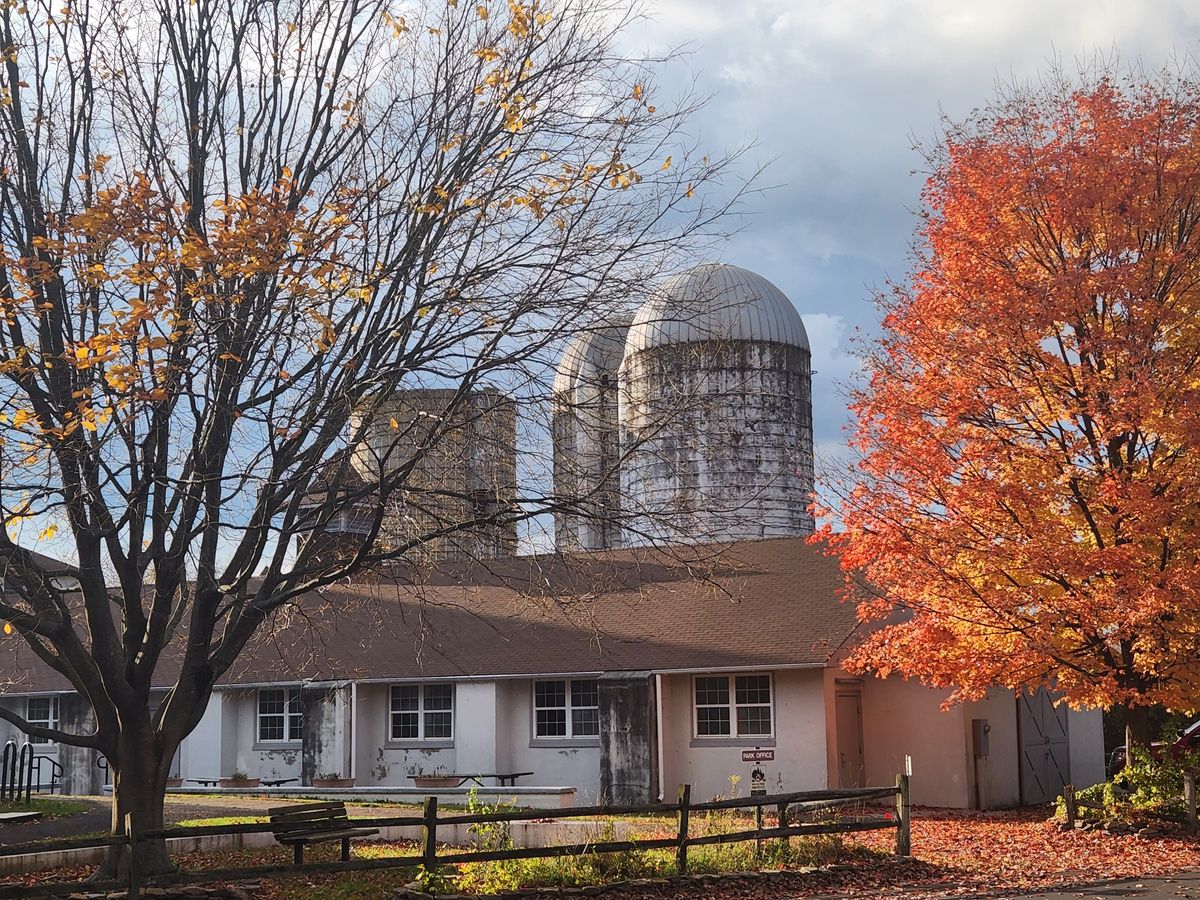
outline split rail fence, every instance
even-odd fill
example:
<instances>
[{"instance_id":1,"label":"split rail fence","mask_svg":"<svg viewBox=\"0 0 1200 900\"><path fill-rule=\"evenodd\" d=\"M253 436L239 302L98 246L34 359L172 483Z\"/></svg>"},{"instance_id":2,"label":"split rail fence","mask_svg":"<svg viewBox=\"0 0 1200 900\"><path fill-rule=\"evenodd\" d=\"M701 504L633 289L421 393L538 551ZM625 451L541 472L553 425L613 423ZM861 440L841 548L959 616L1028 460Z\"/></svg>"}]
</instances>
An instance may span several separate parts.
<instances>
[{"instance_id":1,"label":"split rail fence","mask_svg":"<svg viewBox=\"0 0 1200 900\"><path fill-rule=\"evenodd\" d=\"M674 850L678 874L687 874L689 848L705 845L782 840L800 836L896 829L896 854L907 857L911 853L909 777L900 774L892 787L805 791L692 803L689 785L681 786L678 802L666 804L535 809L508 809L480 813L440 812L436 796L426 798L421 815L348 819L348 828L423 827L418 854L324 862L178 871L144 878L138 869L136 852L129 854L128 880L0 885L0 897L63 896L80 891L128 890L130 897L138 897L143 887L253 879L272 876L414 867L431 873L441 866L464 863L653 850ZM439 828L539 820L648 815L676 816L676 835L660 838L596 841L540 847L511 847L503 849L463 849L438 845ZM273 832L278 826L268 822L167 828L137 833L127 825L125 835L1 846L0 858L37 852L127 846L162 839ZM691 835L692 814L739 809L754 810L755 827L739 831ZM794 817L847 802L894 802L894 812L843 820L799 821ZM764 822L766 810L773 810L775 823Z\"/></svg>"}]
</instances>

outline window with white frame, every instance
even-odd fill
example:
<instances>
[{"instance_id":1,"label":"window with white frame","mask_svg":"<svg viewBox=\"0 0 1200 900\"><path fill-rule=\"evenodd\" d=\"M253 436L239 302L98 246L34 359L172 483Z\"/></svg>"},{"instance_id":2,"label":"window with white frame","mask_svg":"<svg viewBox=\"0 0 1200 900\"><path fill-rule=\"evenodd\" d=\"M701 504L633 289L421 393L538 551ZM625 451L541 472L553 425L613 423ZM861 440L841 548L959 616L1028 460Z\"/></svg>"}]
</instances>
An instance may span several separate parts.
<instances>
[{"instance_id":1,"label":"window with white frame","mask_svg":"<svg viewBox=\"0 0 1200 900\"><path fill-rule=\"evenodd\" d=\"M772 681L769 673L731 676L696 676L694 681L695 736L699 738L716 737L773 737L772 694Z\"/></svg>"},{"instance_id":2,"label":"window with white frame","mask_svg":"<svg viewBox=\"0 0 1200 900\"><path fill-rule=\"evenodd\" d=\"M299 742L301 738L303 719L301 700L301 692L299 688L264 688L257 691L258 742L266 743Z\"/></svg>"},{"instance_id":3,"label":"window with white frame","mask_svg":"<svg viewBox=\"0 0 1200 900\"><path fill-rule=\"evenodd\" d=\"M393 741L448 741L453 739L453 708L454 688L452 684L405 684L391 686L390 709L390 734Z\"/></svg>"},{"instance_id":4,"label":"window with white frame","mask_svg":"<svg viewBox=\"0 0 1200 900\"><path fill-rule=\"evenodd\" d=\"M599 736L599 710L598 683L596 679L540 680L534 683L534 694L535 738L593 738Z\"/></svg>"},{"instance_id":5,"label":"window with white frame","mask_svg":"<svg viewBox=\"0 0 1200 900\"><path fill-rule=\"evenodd\" d=\"M59 728L59 699L55 697L27 697L26 719L30 724L55 729ZM51 740L45 737L37 736L29 736L29 744L51 744Z\"/></svg>"}]
</instances>

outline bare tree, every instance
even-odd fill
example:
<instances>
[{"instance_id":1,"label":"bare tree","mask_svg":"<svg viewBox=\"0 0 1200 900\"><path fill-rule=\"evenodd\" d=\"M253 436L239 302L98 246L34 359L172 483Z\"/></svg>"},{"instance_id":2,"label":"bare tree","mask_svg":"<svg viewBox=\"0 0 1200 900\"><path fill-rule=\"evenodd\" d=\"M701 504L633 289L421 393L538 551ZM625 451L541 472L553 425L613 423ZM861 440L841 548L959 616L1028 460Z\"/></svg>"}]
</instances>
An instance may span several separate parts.
<instances>
[{"instance_id":1,"label":"bare tree","mask_svg":"<svg viewBox=\"0 0 1200 900\"><path fill-rule=\"evenodd\" d=\"M721 216L699 192L727 164L694 154L681 129L697 98L667 104L655 99L652 61L623 59L614 40L636 17L620 3L464 0L401 8L380 0L90 0L65 7L56 0L0 8L0 279L3 464L0 505L9 527L23 519L44 536L68 541L78 561L79 590L66 594L23 546L0 532L0 557L8 587L0 611L43 662L67 678L95 712L93 734L36 726L0 707L0 715L32 735L93 749L108 758L113 782L113 830L130 814L139 831L162 825L164 785L175 749L200 720L214 685L272 613L306 592L464 529L512 525L573 501L549 490L516 490L511 499L425 522L399 539L380 540L415 470L457 424L454 413L485 385L530 399L567 334L627 314L652 277ZM433 427L411 428L388 410L396 393L414 386L450 392ZM378 478L361 478L354 452L383 421L396 439L375 447ZM338 554L320 553L312 540L348 514L356 518ZM151 707L151 680L167 658L177 677L161 704ZM146 844L141 864L148 872L168 866L163 846Z\"/></svg>"}]
</instances>

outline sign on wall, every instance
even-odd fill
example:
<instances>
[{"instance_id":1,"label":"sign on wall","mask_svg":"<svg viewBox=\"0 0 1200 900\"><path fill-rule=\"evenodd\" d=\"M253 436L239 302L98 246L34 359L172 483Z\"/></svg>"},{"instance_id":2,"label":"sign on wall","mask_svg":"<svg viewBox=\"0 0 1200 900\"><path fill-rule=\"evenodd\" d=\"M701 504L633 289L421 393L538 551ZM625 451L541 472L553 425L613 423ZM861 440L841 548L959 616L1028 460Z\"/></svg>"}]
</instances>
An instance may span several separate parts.
<instances>
[{"instance_id":1,"label":"sign on wall","mask_svg":"<svg viewBox=\"0 0 1200 900\"><path fill-rule=\"evenodd\" d=\"M773 762L775 758L773 749L756 749L750 750L741 750L741 760L746 763L769 762Z\"/></svg>"}]
</instances>

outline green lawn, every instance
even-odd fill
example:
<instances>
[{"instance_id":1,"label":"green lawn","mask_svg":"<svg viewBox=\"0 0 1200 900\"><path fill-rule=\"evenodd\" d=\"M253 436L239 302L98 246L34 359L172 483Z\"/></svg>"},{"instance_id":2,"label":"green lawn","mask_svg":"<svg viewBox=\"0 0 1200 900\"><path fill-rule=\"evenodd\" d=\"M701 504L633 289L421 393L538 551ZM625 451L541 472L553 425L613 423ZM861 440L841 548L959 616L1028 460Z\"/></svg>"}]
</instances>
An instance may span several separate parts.
<instances>
[{"instance_id":1,"label":"green lawn","mask_svg":"<svg viewBox=\"0 0 1200 900\"><path fill-rule=\"evenodd\" d=\"M93 808L93 804L80 800L72 800L38 795L33 797L28 805L24 803L0 803L0 812L16 812L35 811L40 812L44 818L55 818L69 816L88 811Z\"/></svg>"}]
</instances>

